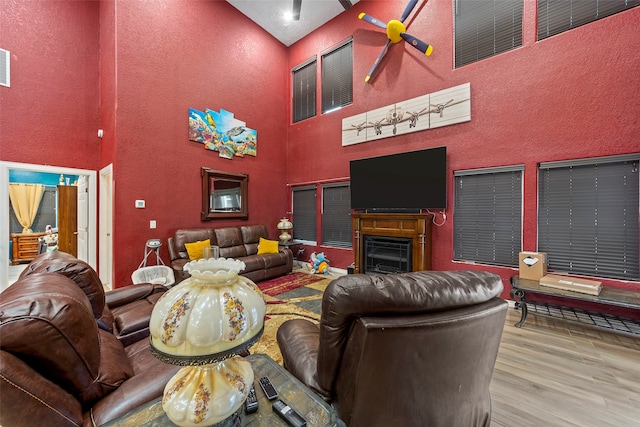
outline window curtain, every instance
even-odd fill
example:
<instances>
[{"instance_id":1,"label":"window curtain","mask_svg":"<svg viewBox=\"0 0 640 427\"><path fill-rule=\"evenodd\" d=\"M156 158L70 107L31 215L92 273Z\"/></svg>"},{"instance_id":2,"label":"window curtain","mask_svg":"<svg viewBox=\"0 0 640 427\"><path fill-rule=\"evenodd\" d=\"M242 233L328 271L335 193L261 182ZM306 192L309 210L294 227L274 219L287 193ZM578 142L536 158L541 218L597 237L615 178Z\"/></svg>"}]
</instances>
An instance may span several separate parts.
<instances>
[{"instance_id":1,"label":"window curtain","mask_svg":"<svg viewBox=\"0 0 640 427\"><path fill-rule=\"evenodd\" d=\"M31 227L37 214L44 191L44 185L40 184L9 183L9 194L12 206L17 219L23 227L23 233L32 233Z\"/></svg>"}]
</instances>

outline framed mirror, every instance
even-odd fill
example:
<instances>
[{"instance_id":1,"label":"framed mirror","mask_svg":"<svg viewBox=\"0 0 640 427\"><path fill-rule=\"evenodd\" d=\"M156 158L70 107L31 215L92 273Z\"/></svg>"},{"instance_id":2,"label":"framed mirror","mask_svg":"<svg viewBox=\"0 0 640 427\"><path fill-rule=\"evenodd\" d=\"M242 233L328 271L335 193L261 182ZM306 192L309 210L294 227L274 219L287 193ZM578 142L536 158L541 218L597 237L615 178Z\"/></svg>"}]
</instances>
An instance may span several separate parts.
<instances>
[{"instance_id":1,"label":"framed mirror","mask_svg":"<svg viewBox=\"0 0 640 427\"><path fill-rule=\"evenodd\" d=\"M202 206L201 219L204 221L215 219L228 218L233 218L248 219L248 175L224 172L214 170L204 167L201 168L202 182Z\"/></svg>"}]
</instances>

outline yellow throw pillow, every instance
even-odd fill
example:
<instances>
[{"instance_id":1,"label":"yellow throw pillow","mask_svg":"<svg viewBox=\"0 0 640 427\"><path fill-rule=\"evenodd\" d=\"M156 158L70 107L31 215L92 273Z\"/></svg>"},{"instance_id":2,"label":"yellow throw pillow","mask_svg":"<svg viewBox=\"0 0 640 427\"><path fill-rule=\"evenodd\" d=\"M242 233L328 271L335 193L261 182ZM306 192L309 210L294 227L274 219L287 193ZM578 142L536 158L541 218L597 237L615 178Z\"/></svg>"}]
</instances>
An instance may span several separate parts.
<instances>
[{"instance_id":1,"label":"yellow throw pillow","mask_svg":"<svg viewBox=\"0 0 640 427\"><path fill-rule=\"evenodd\" d=\"M278 243L278 241L268 240L261 237L259 241L258 250L258 254L262 254L277 253L279 252Z\"/></svg>"},{"instance_id":2,"label":"yellow throw pillow","mask_svg":"<svg viewBox=\"0 0 640 427\"><path fill-rule=\"evenodd\" d=\"M190 260L198 260L203 258L203 248L210 246L210 241L208 238L207 240L194 242L190 243L185 243L185 247L189 256Z\"/></svg>"}]
</instances>

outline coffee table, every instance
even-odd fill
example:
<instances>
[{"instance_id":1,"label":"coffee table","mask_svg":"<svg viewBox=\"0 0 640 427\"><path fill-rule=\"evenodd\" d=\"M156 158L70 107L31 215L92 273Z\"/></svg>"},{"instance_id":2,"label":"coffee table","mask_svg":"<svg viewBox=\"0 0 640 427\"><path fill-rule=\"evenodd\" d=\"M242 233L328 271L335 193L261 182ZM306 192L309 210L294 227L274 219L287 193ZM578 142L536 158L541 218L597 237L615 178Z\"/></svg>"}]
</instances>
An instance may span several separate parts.
<instances>
[{"instance_id":1,"label":"coffee table","mask_svg":"<svg viewBox=\"0 0 640 427\"><path fill-rule=\"evenodd\" d=\"M265 396L257 381L262 376L268 376L272 383L278 391L280 399L305 418L309 427L337 427L337 417L333 408L271 358L263 354L253 354L246 357L253 367L255 377L254 382L259 403L259 410L252 414L240 414L240 425L252 427L288 426L272 409L272 403ZM166 415L162 409L162 398L160 397L105 425L109 427L171 427L176 426Z\"/></svg>"}]
</instances>

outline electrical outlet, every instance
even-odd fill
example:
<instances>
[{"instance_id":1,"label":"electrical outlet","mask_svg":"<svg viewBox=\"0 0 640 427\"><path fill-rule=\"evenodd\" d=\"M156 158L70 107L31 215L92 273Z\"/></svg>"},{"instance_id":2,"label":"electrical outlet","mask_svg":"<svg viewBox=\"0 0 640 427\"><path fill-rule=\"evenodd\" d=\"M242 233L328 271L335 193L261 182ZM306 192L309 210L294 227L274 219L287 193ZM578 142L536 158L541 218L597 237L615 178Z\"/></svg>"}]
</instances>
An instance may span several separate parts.
<instances>
[{"instance_id":1,"label":"electrical outlet","mask_svg":"<svg viewBox=\"0 0 640 427\"><path fill-rule=\"evenodd\" d=\"M156 220L150 220L150 229L156 229Z\"/></svg>"}]
</instances>

